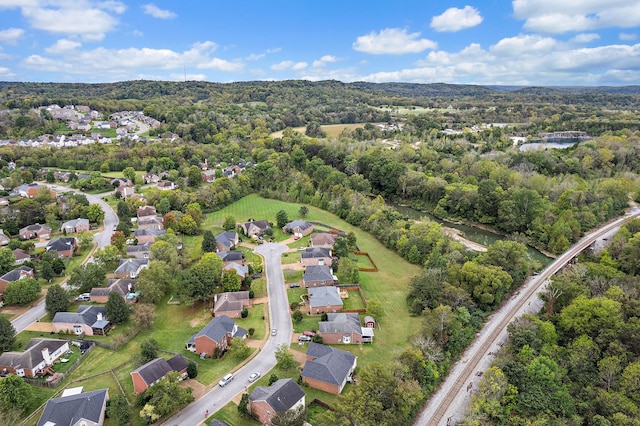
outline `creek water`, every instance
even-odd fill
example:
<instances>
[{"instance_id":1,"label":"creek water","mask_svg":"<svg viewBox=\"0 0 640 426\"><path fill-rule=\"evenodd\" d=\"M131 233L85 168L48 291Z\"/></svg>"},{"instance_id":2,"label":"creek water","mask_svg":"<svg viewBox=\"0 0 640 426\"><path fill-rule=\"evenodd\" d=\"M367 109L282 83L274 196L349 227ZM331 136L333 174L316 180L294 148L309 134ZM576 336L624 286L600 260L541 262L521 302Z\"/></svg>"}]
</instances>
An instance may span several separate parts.
<instances>
[{"instance_id":1,"label":"creek water","mask_svg":"<svg viewBox=\"0 0 640 426\"><path fill-rule=\"evenodd\" d=\"M505 236L480 228L469 225L444 221L430 214L430 213L417 210L410 207L388 202L388 204L392 206L401 213L412 219L426 218L447 227L456 229L461 232L463 237L469 240L483 245L488 246L497 241L509 239ZM551 263L554 259L547 256L533 247L527 245L527 256L530 260L534 260L540 263L544 267Z\"/></svg>"}]
</instances>

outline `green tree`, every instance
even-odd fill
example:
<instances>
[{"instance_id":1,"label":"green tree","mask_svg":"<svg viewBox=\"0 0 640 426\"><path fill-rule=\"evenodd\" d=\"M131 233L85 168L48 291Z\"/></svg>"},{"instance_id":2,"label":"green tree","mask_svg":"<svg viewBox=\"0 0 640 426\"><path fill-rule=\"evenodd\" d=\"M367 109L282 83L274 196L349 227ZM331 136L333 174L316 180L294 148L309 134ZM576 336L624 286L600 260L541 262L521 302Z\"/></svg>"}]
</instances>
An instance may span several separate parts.
<instances>
[{"instance_id":1,"label":"green tree","mask_svg":"<svg viewBox=\"0 0 640 426\"><path fill-rule=\"evenodd\" d=\"M197 377L198 373L197 365L193 361L189 361L187 367L187 372L188 378L192 379Z\"/></svg>"},{"instance_id":2,"label":"green tree","mask_svg":"<svg viewBox=\"0 0 640 426\"><path fill-rule=\"evenodd\" d=\"M178 231L191 236L196 235L198 231L198 226L192 217L188 214L184 214L177 222L177 227Z\"/></svg>"},{"instance_id":3,"label":"green tree","mask_svg":"<svg viewBox=\"0 0 640 426\"><path fill-rule=\"evenodd\" d=\"M148 362L158 358L158 353L159 345L157 341L152 338L148 338L141 343L140 347L141 353L140 351L141 363L145 364Z\"/></svg>"},{"instance_id":4,"label":"green tree","mask_svg":"<svg viewBox=\"0 0 640 426\"><path fill-rule=\"evenodd\" d=\"M384 306L382 304L379 299L373 298L368 301L366 309L367 314L373 317L377 321L375 322L380 322L384 316L385 312Z\"/></svg>"},{"instance_id":5,"label":"green tree","mask_svg":"<svg viewBox=\"0 0 640 426\"><path fill-rule=\"evenodd\" d=\"M201 251L204 253L212 252L216 252L217 248L217 244L216 239L213 233L209 230L205 230L203 234L203 240L201 246Z\"/></svg>"},{"instance_id":6,"label":"green tree","mask_svg":"<svg viewBox=\"0 0 640 426\"><path fill-rule=\"evenodd\" d=\"M277 212L276 216L276 220L278 228L281 228L285 226L289 221L287 212L285 210L281 210Z\"/></svg>"},{"instance_id":7,"label":"green tree","mask_svg":"<svg viewBox=\"0 0 640 426\"><path fill-rule=\"evenodd\" d=\"M70 304L70 296L66 289L56 284L49 287L45 300L45 309L50 317L53 317L58 312L67 312Z\"/></svg>"},{"instance_id":8,"label":"green tree","mask_svg":"<svg viewBox=\"0 0 640 426\"><path fill-rule=\"evenodd\" d=\"M250 415L249 414L248 403L249 405L249 394L247 393L243 393L241 399L240 403L238 405L238 411L241 415L246 416Z\"/></svg>"},{"instance_id":9,"label":"green tree","mask_svg":"<svg viewBox=\"0 0 640 426\"><path fill-rule=\"evenodd\" d=\"M105 214L102 208L99 204L91 204L88 209L87 212L87 217L89 221L94 223L98 223L98 224L103 222L105 217Z\"/></svg>"},{"instance_id":10,"label":"green tree","mask_svg":"<svg viewBox=\"0 0 640 426\"><path fill-rule=\"evenodd\" d=\"M306 218L306 217L309 212L309 211L308 207L303 205L304 206L301 206L299 210L299 214L302 218Z\"/></svg>"},{"instance_id":11,"label":"green tree","mask_svg":"<svg viewBox=\"0 0 640 426\"><path fill-rule=\"evenodd\" d=\"M342 237L337 237L334 242L333 251L333 255L339 258L347 258L349 254L348 249L348 243L346 239Z\"/></svg>"},{"instance_id":12,"label":"green tree","mask_svg":"<svg viewBox=\"0 0 640 426\"><path fill-rule=\"evenodd\" d=\"M194 165L189 168L187 175L188 180L190 188L191 187L199 187L202 181L202 177L201 170L198 166Z\"/></svg>"},{"instance_id":13,"label":"green tree","mask_svg":"<svg viewBox=\"0 0 640 426\"><path fill-rule=\"evenodd\" d=\"M294 367L296 363L289 349L289 345L284 344L277 347L275 354L276 359L278 368L284 370L288 370Z\"/></svg>"},{"instance_id":14,"label":"green tree","mask_svg":"<svg viewBox=\"0 0 640 426\"><path fill-rule=\"evenodd\" d=\"M124 177L133 183L135 183L136 173L135 169L132 167L125 167L127 168L123 169L122 173Z\"/></svg>"},{"instance_id":15,"label":"green tree","mask_svg":"<svg viewBox=\"0 0 640 426\"><path fill-rule=\"evenodd\" d=\"M15 341L16 331L10 321L4 316L0 316L0 352L9 351L12 347Z\"/></svg>"},{"instance_id":16,"label":"green tree","mask_svg":"<svg viewBox=\"0 0 640 426\"><path fill-rule=\"evenodd\" d=\"M358 266L347 257L343 257L339 259L338 266L337 276L340 282L340 283L344 283L355 284L359 283L359 273Z\"/></svg>"},{"instance_id":17,"label":"green tree","mask_svg":"<svg viewBox=\"0 0 640 426\"><path fill-rule=\"evenodd\" d=\"M306 406L300 406L295 409L291 409L283 412L276 413L271 420L271 424L274 426L302 426L306 424L307 415L308 415Z\"/></svg>"},{"instance_id":18,"label":"green tree","mask_svg":"<svg viewBox=\"0 0 640 426\"><path fill-rule=\"evenodd\" d=\"M28 384L18 376L13 374L12 374L0 379L0 407L4 410L9 410L13 408L16 408L24 412L31 404L35 395L31 386Z\"/></svg>"},{"instance_id":19,"label":"green tree","mask_svg":"<svg viewBox=\"0 0 640 426\"><path fill-rule=\"evenodd\" d=\"M279 380L279 377L275 374L274 373L270 375L268 382L268 386L270 386L274 383Z\"/></svg>"},{"instance_id":20,"label":"green tree","mask_svg":"<svg viewBox=\"0 0 640 426\"><path fill-rule=\"evenodd\" d=\"M110 292L109 295L108 300L105 306L106 314L110 321L116 324L120 324L126 321L129 317L131 311L122 296L115 292Z\"/></svg>"},{"instance_id":21,"label":"green tree","mask_svg":"<svg viewBox=\"0 0 640 426\"><path fill-rule=\"evenodd\" d=\"M515 405L514 402L517 392L517 388L508 382L507 378L500 368L494 366L488 369L484 374L477 393L472 396L468 419L477 424L499 424L504 423L508 420L509 416Z\"/></svg>"},{"instance_id":22,"label":"green tree","mask_svg":"<svg viewBox=\"0 0 640 426\"><path fill-rule=\"evenodd\" d=\"M90 292L93 287L102 287L106 280L106 273L102 266L95 263L87 263L76 268L72 273L68 281L68 285L74 288L81 293Z\"/></svg>"},{"instance_id":23,"label":"green tree","mask_svg":"<svg viewBox=\"0 0 640 426\"><path fill-rule=\"evenodd\" d=\"M137 303L134 308L132 316L132 321L136 328L140 330L145 329L151 328L154 322L156 314L154 305L146 303Z\"/></svg>"},{"instance_id":24,"label":"green tree","mask_svg":"<svg viewBox=\"0 0 640 426\"><path fill-rule=\"evenodd\" d=\"M171 279L171 272L170 268L166 263L156 260L150 260L148 268L142 270L139 275L136 284L136 290L140 292L141 299L146 303L156 304L160 302L170 289Z\"/></svg>"},{"instance_id":25,"label":"green tree","mask_svg":"<svg viewBox=\"0 0 640 426\"><path fill-rule=\"evenodd\" d=\"M512 278L514 285L518 286L523 282L527 275L529 266L527 260L527 250L525 245L517 242L500 240L492 244L488 247L487 251L482 257L482 261L486 264L500 267L509 274Z\"/></svg>"},{"instance_id":26,"label":"green tree","mask_svg":"<svg viewBox=\"0 0 640 426\"><path fill-rule=\"evenodd\" d=\"M564 330L578 335L585 334L592 337L610 333L617 333L623 323L621 308L620 303L604 297L589 298L585 296L578 296L571 304L562 310L559 317L559 325Z\"/></svg>"},{"instance_id":27,"label":"green tree","mask_svg":"<svg viewBox=\"0 0 640 426\"><path fill-rule=\"evenodd\" d=\"M38 298L41 288L37 280L33 278L26 278L8 284L3 295L4 302L8 305L24 305L32 302Z\"/></svg>"},{"instance_id":28,"label":"green tree","mask_svg":"<svg viewBox=\"0 0 640 426\"><path fill-rule=\"evenodd\" d=\"M193 401L192 389L188 387L184 388L180 386L181 376L175 372L170 372L167 377L159 381L147 389L139 399L144 406L140 414L148 423L152 423L156 420L160 418L176 411Z\"/></svg>"},{"instance_id":29,"label":"green tree","mask_svg":"<svg viewBox=\"0 0 640 426\"><path fill-rule=\"evenodd\" d=\"M130 407L125 395L119 394L110 399L107 408L106 413L109 418L116 422L117 425L122 426L130 424Z\"/></svg>"},{"instance_id":30,"label":"green tree","mask_svg":"<svg viewBox=\"0 0 640 426\"><path fill-rule=\"evenodd\" d=\"M0 275L4 275L8 271L12 270L16 259L11 249L4 247L0 249Z\"/></svg>"},{"instance_id":31,"label":"green tree","mask_svg":"<svg viewBox=\"0 0 640 426\"><path fill-rule=\"evenodd\" d=\"M224 220L223 227L224 231L232 231L234 230L236 226L236 222L234 217L232 216L226 216Z\"/></svg>"},{"instance_id":32,"label":"green tree","mask_svg":"<svg viewBox=\"0 0 640 426\"><path fill-rule=\"evenodd\" d=\"M297 309L293 312L292 317L293 321L297 323L301 322L304 317L304 316L300 310L298 309Z\"/></svg>"},{"instance_id":33,"label":"green tree","mask_svg":"<svg viewBox=\"0 0 640 426\"><path fill-rule=\"evenodd\" d=\"M241 287L242 281L240 277L235 270L224 270L222 278L223 288L224 292L234 292L239 291Z\"/></svg>"},{"instance_id":34,"label":"green tree","mask_svg":"<svg viewBox=\"0 0 640 426\"><path fill-rule=\"evenodd\" d=\"M111 245L112 245L118 249L123 254L125 250L126 240L127 239L124 232L118 230L113 233L110 239Z\"/></svg>"},{"instance_id":35,"label":"green tree","mask_svg":"<svg viewBox=\"0 0 640 426\"><path fill-rule=\"evenodd\" d=\"M178 252L176 246L169 243L165 241L159 240L150 245L150 252L151 258L166 263L174 273L177 272L179 265L179 257Z\"/></svg>"},{"instance_id":36,"label":"green tree","mask_svg":"<svg viewBox=\"0 0 640 426\"><path fill-rule=\"evenodd\" d=\"M239 363L247 358L251 353L251 348L247 346L245 339L239 338L234 338L229 348L228 353L230 357Z\"/></svg>"},{"instance_id":37,"label":"green tree","mask_svg":"<svg viewBox=\"0 0 640 426\"><path fill-rule=\"evenodd\" d=\"M464 264L460 271L460 282L461 286L468 291L479 304L485 307L495 305L500 303L503 297L511 286L513 281L510 275L501 268L494 266L486 266L470 261Z\"/></svg>"},{"instance_id":38,"label":"green tree","mask_svg":"<svg viewBox=\"0 0 640 426\"><path fill-rule=\"evenodd\" d=\"M203 285L207 294L211 296L217 286L221 285L223 261L216 253L205 253L198 262L195 263L191 268L191 270L197 278Z\"/></svg>"},{"instance_id":39,"label":"green tree","mask_svg":"<svg viewBox=\"0 0 640 426\"><path fill-rule=\"evenodd\" d=\"M121 257L118 249L114 246L109 245L103 248L98 248L94 253L93 257L96 262L106 270L112 270L116 268L118 262Z\"/></svg>"}]
</instances>

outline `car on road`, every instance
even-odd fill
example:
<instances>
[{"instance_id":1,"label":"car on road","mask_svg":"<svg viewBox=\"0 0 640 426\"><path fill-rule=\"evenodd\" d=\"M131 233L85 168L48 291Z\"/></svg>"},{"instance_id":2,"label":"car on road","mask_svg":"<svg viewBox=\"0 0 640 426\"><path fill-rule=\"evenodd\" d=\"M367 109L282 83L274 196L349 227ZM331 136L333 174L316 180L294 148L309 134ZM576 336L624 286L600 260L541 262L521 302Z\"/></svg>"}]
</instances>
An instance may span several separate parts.
<instances>
[{"instance_id":1,"label":"car on road","mask_svg":"<svg viewBox=\"0 0 640 426\"><path fill-rule=\"evenodd\" d=\"M261 374L258 372L254 372L248 377L248 381L251 383L255 381L259 378Z\"/></svg>"},{"instance_id":2,"label":"car on road","mask_svg":"<svg viewBox=\"0 0 640 426\"><path fill-rule=\"evenodd\" d=\"M234 378L233 374L230 373L226 375L219 381L219 386L222 387L223 387L230 382Z\"/></svg>"},{"instance_id":3,"label":"car on road","mask_svg":"<svg viewBox=\"0 0 640 426\"><path fill-rule=\"evenodd\" d=\"M273 328L271 331L271 335L274 336L276 336L277 332L277 329Z\"/></svg>"}]
</instances>

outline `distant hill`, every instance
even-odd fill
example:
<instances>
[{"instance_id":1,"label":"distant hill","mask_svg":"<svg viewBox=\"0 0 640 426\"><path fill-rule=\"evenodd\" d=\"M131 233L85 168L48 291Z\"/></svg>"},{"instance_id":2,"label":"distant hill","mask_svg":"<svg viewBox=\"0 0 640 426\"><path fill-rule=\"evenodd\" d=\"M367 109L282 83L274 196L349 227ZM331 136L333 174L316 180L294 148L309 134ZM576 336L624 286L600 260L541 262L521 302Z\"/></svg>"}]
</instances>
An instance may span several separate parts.
<instances>
[{"instance_id":1,"label":"distant hill","mask_svg":"<svg viewBox=\"0 0 640 426\"><path fill-rule=\"evenodd\" d=\"M560 94L564 93L571 94L578 94L597 93L606 94L629 95L636 95L640 94L640 85L618 86L546 86L538 87L516 86L495 86L491 85L485 87L497 92L505 92L529 94Z\"/></svg>"}]
</instances>

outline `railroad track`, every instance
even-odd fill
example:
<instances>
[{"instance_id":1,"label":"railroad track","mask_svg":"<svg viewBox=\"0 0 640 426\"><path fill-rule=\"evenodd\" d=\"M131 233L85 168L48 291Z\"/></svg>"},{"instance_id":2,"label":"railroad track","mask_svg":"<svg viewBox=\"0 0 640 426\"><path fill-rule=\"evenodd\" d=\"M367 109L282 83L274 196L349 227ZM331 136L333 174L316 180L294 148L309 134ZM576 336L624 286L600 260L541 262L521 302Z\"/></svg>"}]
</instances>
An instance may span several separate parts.
<instances>
[{"instance_id":1,"label":"railroad track","mask_svg":"<svg viewBox=\"0 0 640 426\"><path fill-rule=\"evenodd\" d=\"M494 313L491 318L502 317L494 323L490 320L485 327L489 327L489 333L474 353L465 361L465 366L448 390L444 397L426 423L421 423L419 417L416 425L425 425L429 426L448 425L449 421L443 421L449 407L476 371L480 362L488 353L492 345L496 344L499 336L516 315L533 296L544 286L548 279L601 236L620 226L627 221L640 216L640 211L637 210L608 224L588 234L558 258L537 276L533 278L525 290L521 290L515 293L514 297L505 304L506 315Z\"/></svg>"}]
</instances>

